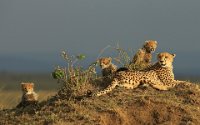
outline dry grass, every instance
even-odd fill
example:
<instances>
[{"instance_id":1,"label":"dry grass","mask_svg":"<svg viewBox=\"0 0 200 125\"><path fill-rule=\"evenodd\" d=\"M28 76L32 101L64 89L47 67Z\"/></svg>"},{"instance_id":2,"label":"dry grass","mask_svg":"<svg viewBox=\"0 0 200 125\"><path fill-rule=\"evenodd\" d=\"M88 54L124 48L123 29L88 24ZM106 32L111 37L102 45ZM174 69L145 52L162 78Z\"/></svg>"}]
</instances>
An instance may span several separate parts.
<instances>
[{"instance_id":1,"label":"dry grass","mask_svg":"<svg viewBox=\"0 0 200 125\"><path fill-rule=\"evenodd\" d=\"M117 88L110 93L100 97L86 98L82 100L76 99L72 99L68 100L57 93L46 91L37 92L45 98L40 98L47 101L41 101L39 105L39 109L33 110L31 106L23 109L9 109L0 111L0 124L63 124L67 124L71 125L78 124L86 124L91 125L95 124L106 125L110 124L123 125L131 125L136 124L138 125L151 124L200 124L200 91L199 86L195 84L191 84L191 86L180 85L168 91L160 91L156 90L151 87L144 88L140 87L133 90L126 90L125 92L123 88ZM20 97L20 92L11 94L5 94L11 97ZM47 100L48 94L53 96ZM1 95L2 98L7 98L3 95ZM6 114L8 115L1 115Z\"/></svg>"},{"instance_id":2,"label":"dry grass","mask_svg":"<svg viewBox=\"0 0 200 125\"><path fill-rule=\"evenodd\" d=\"M98 97L89 97L84 94L89 90L94 90L104 87L105 82L98 78L93 70L97 63L92 64L87 69L83 69L80 65L73 65L78 61L84 59L85 55L71 56L64 52L63 51L62 57L67 61L68 67L56 67L52 74L52 75L58 82L62 87L57 91L38 91L36 87L36 91L39 95L39 104L34 106L32 105L20 108L13 108L19 103L21 95L21 91L9 91L2 89L0 91L0 124L63 124L76 125L83 124L92 125L96 124L101 125L109 125L113 124L118 125L132 125L175 124L179 124L183 125L190 124L200 124L200 90L198 85L192 84L189 86L180 85L168 91L159 91L151 87L144 88L140 87L132 90L125 90L122 88L116 88L111 93ZM125 61L119 61L121 62L127 62L123 52L119 54ZM37 83L43 83L42 82L35 82ZM50 85L47 81L48 85Z\"/></svg>"},{"instance_id":3,"label":"dry grass","mask_svg":"<svg viewBox=\"0 0 200 125\"><path fill-rule=\"evenodd\" d=\"M11 91L1 90L0 93L0 99L1 99L0 103L0 107L3 108L10 108L14 107L19 103L21 99L22 93L21 91ZM44 90L45 91L40 91L36 92L39 94L39 101L45 100L52 96L53 95L55 95L56 91L52 91L54 90L50 91Z\"/></svg>"}]
</instances>

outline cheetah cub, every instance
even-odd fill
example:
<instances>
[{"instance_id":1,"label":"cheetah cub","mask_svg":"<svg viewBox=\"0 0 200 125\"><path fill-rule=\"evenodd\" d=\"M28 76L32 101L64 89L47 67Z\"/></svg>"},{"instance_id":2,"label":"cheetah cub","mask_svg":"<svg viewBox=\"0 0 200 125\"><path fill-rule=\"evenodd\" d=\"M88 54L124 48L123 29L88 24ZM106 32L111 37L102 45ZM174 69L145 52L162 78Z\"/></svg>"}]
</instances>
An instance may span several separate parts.
<instances>
[{"instance_id":1,"label":"cheetah cub","mask_svg":"<svg viewBox=\"0 0 200 125\"><path fill-rule=\"evenodd\" d=\"M37 95L34 91L34 83L21 83L22 92L22 94L23 92L21 101L17 106L17 108L24 107L26 107L28 105L36 105L38 101L38 93Z\"/></svg>"},{"instance_id":2,"label":"cheetah cub","mask_svg":"<svg viewBox=\"0 0 200 125\"><path fill-rule=\"evenodd\" d=\"M102 70L101 73L102 71L102 76L105 77L112 77L117 70L117 66L112 63L112 58L110 57L103 57L105 58L100 58L99 60L99 64Z\"/></svg>"},{"instance_id":3,"label":"cheetah cub","mask_svg":"<svg viewBox=\"0 0 200 125\"><path fill-rule=\"evenodd\" d=\"M131 62L130 63L130 69L133 70L142 70L146 68L151 65L152 55L152 53L156 50L157 46L157 41L152 40L149 40L145 41L145 42L142 48L138 50L138 51L134 56Z\"/></svg>"}]
</instances>

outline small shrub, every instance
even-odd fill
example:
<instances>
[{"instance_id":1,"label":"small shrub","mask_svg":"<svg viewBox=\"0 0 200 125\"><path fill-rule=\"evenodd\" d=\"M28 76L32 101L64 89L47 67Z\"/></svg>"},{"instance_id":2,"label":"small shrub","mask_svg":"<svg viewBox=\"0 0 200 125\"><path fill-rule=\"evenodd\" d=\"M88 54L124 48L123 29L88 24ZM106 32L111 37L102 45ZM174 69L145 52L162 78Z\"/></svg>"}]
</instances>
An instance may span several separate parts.
<instances>
[{"instance_id":1,"label":"small shrub","mask_svg":"<svg viewBox=\"0 0 200 125\"><path fill-rule=\"evenodd\" d=\"M116 50L118 55L117 56L117 57L113 59L120 64L125 67L129 67L130 61L131 59L128 53L128 52L123 49L119 47L119 46L118 44L115 48L114 46L114 50Z\"/></svg>"},{"instance_id":2,"label":"small shrub","mask_svg":"<svg viewBox=\"0 0 200 125\"><path fill-rule=\"evenodd\" d=\"M68 55L65 51L62 51L61 55L63 59L67 62L67 67L63 67L57 66L53 72L52 71L52 76L53 78L58 80L58 83L62 83L63 85L59 93L64 96L68 98L75 96L78 92L80 88L80 87L84 86L89 83L96 78L96 73L95 68L97 64L96 62L93 63L86 69L79 65L74 65L79 61L85 60L86 56L82 54L76 56L72 55L73 56Z\"/></svg>"}]
</instances>

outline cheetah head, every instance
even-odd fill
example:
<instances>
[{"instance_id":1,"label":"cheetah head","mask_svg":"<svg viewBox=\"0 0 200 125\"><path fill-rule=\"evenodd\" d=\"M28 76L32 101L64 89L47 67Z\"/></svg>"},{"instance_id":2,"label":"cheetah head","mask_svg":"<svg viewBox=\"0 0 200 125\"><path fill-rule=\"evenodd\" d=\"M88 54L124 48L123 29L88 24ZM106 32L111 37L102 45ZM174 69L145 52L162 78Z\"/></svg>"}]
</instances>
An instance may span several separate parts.
<instances>
[{"instance_id":1,"label":"cheetah head","mask_svg":"<svg viewBox=\"0 0 200 125\"><path fill-rule=\"evenodd\" d=\"M105 58L100 58L99 60L99 64L102 69L108 68L112 63L111 64L112 58L110 57L103 57Z\"/></svg>"},{"instance_id":2,"label":"cheetah head","mask_svg":"<svg viewBox=\"0 0 200 125\"><path fill-rule=\"evenodd\" d=\"M172 64L174 59L176 55L175 54L171 54L167 52L161 52L163 53L159 53L157 56L158 62L161 66L162 67L167 67L172 68L173 67Z\"/></svg>"},{"instance_id":3,"label":"cheetah head","mask_svg":"<svg viewBox=\"0 0 200 125\"><path fill-rule=\"evenodd\" d=\"M32 93L34 90L34 83L21 83L22 91L25 93Z\"/></svg>"},{"instance_id":4,"label":"cheetah head","mask_svg":"<svg viewBox=\"0 0 200 125\"><path fill-rule=\"evenodd\" d=\"M157 41L151 40L147 40L146 42L145 40L145 45L144 43L143 47L148 53L150 53L154 52L157 47Z\"/></svg>"}]
</instances>

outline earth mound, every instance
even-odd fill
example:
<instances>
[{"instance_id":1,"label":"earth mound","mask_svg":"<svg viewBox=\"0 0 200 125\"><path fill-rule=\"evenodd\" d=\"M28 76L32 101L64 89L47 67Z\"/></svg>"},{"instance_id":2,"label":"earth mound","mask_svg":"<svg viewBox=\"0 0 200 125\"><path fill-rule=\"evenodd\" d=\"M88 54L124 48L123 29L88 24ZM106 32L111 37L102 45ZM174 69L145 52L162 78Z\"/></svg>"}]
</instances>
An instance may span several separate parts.
<instances>
[{"instance_id":1,"label":"earth mound","mask_svg":"<svg viewBox=\"0 0 200 125\"><path fill-rule=\"evenodd\" d=\"M135 89L131 90L126 90L122 88L116 88L110 93L106 95L98 97L88 97L80 96L68 98L68 94L63 87L56 95L40 103L36 107L28 106L24 108L4 109L0 109L0 124L4 125L11 124L44 124L73 125L77 124L92 125L153 125L157 124L166 125L170 124L177 125L195 125L200 124L200 89L199 85L192 83L187 82L183 82L183 83L168 91L160 91L153 88L149 86L141 86ZM82 95L88 89L94 89L94 86L87 85L89 86L85 89L83 89Z\"/></svg>"}]
</instances>

